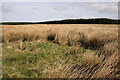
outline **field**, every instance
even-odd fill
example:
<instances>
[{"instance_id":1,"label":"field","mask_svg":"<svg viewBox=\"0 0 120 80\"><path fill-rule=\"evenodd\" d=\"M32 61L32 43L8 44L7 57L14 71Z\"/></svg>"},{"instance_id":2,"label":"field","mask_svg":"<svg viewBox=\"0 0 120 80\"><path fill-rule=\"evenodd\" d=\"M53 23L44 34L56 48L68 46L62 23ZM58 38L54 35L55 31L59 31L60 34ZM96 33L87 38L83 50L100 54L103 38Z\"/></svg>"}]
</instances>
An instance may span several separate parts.
<instances>
[{"instance_id":1,"label":"field","mask_svg":"<svg viewBox=\"0 0 120 80\"><path fill-rule=\"evenodd\" d=\"M2 58L3 78L107 78L105 77L112 78L119 78L120 74L118 70L119 65L118 64L118 25L100 24L33 24L29 25L2 25Z\"/></svg>"}]
</instances>

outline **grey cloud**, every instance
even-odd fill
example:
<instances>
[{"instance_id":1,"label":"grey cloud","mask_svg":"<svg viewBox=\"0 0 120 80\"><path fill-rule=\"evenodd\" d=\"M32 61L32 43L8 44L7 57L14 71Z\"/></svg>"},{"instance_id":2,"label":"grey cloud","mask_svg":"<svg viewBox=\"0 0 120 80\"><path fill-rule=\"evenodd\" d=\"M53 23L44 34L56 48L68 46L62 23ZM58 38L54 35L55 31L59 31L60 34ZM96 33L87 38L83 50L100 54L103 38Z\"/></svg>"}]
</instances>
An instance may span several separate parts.
<instances>
[{"instance_id":1,"label":"grey cloud","mask_svg":"<svg viewBox=\"0 0 120 80\"><path fill-rule=\"evenodd\" d=\"M0 13L2 10L2 6L0 4Z\"/></svg>"},{"instance_id":2,"label":"grey cloud","mask_svg":"<svg viewBox=\"0 0 120 80\"><path fill-rule=\"evenodd\" d=\"M55 6L54 9L57 10L67 10L68 8L69 7L61 6Z\"/></svg>"},{"instance_id":3,"label":"grey cloud","mask_svg":"<svg viewBox=\"0 0 120 80\"><path fill-rule=\"evenodd\" d=\"M12 9L8 7L2 6L1 9L2 12L9 12L14 11Z\"/></svg>"},{"instance_id":4,"label":"grey cloud","mask_svg":"<svg viewBox=\"0 0 120 80\"><path fill-rule=\"evenodd\" d=\"M35 10L39 8L33 7L35 8L31 8Z\"/></svg>"},{"instance_id":5,"label":"grey cloud","mask_svg":"<svg viewBox=\"0 0 120 80\"><path fill-rule=\"evenodd\" d=\"M62 16L66 17L70 17L70 18L75 16L72 14L65 14Z\"/></svg>"},{"instance_id":6,"label":"grey cloud","mask_svg":"<svg viewBox=\"0 0 120 80\"><path fill-rule=\"evenodd\" d=\"M117 13L118 11L118 6L114 3L95 3L93 4L88 6L89 9L95 10L101 13L105 13L107 14L110 13L108 14L113 13Z\"/></svg>"}]
</instances>

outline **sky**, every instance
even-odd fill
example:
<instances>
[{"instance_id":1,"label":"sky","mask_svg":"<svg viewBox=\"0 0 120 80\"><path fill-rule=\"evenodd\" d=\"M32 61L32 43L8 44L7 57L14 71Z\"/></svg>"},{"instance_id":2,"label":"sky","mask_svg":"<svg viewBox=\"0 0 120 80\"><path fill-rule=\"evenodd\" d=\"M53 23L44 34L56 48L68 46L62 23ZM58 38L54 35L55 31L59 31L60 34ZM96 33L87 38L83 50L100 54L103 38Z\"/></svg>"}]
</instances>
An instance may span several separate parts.
<instances>
[{"instance_id":1,"label":"sky","mask_svg":"<svg viewBox=\"0 0 120 80\"><path fill-rule=\"evenodd\" d=\"M1 0L1 2L119 2L119 0Z\"/></svg>"},{"instance_id":2,"label":"sky","mask_svg":"<svg viewBox=\"0 0 120 80\"><path fill-rule=\"evenodd\" d=\"M23 22L37 22L53 20L71 19L90 18L108 18L117 19L118 17L118 3L116 2L2 2L2 21L5 22L16 22L14 21Z\"/></svg>"}]
</instances>

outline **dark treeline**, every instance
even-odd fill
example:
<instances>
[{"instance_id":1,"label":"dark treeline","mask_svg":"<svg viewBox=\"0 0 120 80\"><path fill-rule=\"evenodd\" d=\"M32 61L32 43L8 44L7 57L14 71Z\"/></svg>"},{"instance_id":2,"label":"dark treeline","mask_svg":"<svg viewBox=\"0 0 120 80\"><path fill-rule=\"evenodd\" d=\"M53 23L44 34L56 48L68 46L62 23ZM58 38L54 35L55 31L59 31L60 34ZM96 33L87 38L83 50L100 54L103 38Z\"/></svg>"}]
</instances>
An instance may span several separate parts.
<instances>
[{"instance_id":1,"label":"dark treeline","mask_svg":"<svg viewBox=\"0 0 120 80\"><path fill-rule=\"evenodd\" d=\"M4 22L0 24L7 25L16 25L29 24L120 24L120 20L111 19L103 18L97 18L95 19L73 19L59 20L53 21L39 22Z\"/></svg>"}]
</instances>

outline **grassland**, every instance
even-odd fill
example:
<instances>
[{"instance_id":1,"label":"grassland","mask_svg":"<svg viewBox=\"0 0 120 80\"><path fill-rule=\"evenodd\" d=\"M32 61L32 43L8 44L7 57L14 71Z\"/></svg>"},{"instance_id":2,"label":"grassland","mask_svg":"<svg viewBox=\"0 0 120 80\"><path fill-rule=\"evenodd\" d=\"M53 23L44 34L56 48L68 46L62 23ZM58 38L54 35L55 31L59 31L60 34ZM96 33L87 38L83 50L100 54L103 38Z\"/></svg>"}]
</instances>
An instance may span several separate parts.
<instances>
[{"instance_id":1,"label":"grassland","mask_svg":"<svg viewBox=\"0 0 120 80\"><path fill-rule=\"evenodd\" d=\"M2 25L2 41L3 43L2 47L3 75L4 78L41 78L45 77L50 78L68 78L72 77L77 78L92 78L90 77L97 78L114 77L118 77L119 75L118 71L117 71L118 65L116 61L118 61L118 30L118 25L92 24L33 24L31 25Z\"/></svg>"}]
</instances>

